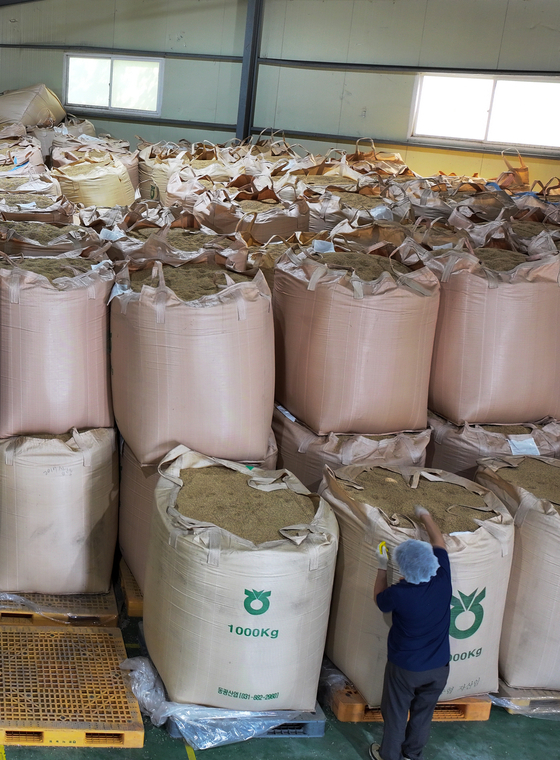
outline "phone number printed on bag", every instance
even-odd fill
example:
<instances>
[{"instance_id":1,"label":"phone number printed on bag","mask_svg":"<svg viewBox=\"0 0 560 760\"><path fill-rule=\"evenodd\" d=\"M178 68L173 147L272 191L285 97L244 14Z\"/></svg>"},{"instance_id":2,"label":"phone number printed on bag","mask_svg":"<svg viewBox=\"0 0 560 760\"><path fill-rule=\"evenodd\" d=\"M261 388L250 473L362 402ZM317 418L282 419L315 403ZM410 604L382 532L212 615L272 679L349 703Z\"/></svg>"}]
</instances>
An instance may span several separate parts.
<instances>
[{"instance_id":1,"label":"phone number printed on bag","mask_svg":"<svg viewBox=\"0 0 560 760\"><path fill-rule=\"evenodd\" d=\"M257 694L252 696L249 694L237 691L229 690L222 687L218 687L218 694L238 699L250 700L259 701L264 701L276 699L279 697L279 692L268 694Z\"/></svg>"}]
</instances>

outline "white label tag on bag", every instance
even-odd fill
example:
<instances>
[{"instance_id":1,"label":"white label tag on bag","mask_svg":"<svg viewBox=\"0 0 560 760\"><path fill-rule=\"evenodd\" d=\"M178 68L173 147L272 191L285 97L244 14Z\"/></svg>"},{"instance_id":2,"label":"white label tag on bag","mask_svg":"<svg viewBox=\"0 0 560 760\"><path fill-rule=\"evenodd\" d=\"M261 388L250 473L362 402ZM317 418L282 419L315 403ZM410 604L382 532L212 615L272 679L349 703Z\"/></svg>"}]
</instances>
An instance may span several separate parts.
<instances>
[{"instance_id":1,"label":"white label tag on bag","mask_svg":"<svg viewBox=\"0 0 560 760\"><path fill-rule=\"evenodd\" d=\"M277 409L287 418L293 422L296 422L296 418L282 406L281 405L277 405Z\"/></svg>"},{"instance_id":2,"label":"white label tag on bag","mask_svg":"<svg viewBox=\"0 0 560 760\"><path fill-rule=\"evenodd\" d=\"M313 250L317 253L322 253L335 252L334 246L332 242L327 240L321 240L315 239L312 244Z\"/></svg>"},{"instance_id":3,"label":"white label tag on bag","mask_svg":"<svg viewBox=\"0 0 560 760\"><path fill-rule=\"evenodd\" d=\"M508 436L508 440L512 454L515 455L540 455L540 452L533 438L532 437L518 436L510 435L512 436Z\"/></svg>"},{"instance_id":4,"label":"white label tag on bag","mask_svg":"<svg viewBox=\"0 0 560 760\"><path fill-rule=\"evenodd\" d=\"M120 230L110 230L106 228L103 228L100 233L101 240L109 240L113 241L118 240L124 237L126 237L125 233Z\"/></svg>"}]
</instances>

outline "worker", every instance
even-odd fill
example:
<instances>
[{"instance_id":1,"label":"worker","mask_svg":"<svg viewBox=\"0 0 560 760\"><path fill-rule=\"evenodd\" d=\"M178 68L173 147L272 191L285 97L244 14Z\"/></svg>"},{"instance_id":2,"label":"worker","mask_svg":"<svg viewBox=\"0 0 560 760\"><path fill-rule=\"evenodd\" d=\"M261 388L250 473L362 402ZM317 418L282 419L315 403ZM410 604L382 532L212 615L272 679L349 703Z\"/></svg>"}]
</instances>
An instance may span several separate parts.
<instances>
[{"instance_id":1,"label":"worker","mask_svg":"<svg viewBox=\"0 0 560 760\"><path fill-rule=\"evenodd\" d=\"M383 613L392 613L392 623L388 637L388 659L385 671L381 707L384 726L382 744L372 744L369 749L370 758L376 760L422 760L424 747L428 741L434 708L446 684L449 672L450 653L449 634L452 590L449 559L441 531L427 509L420 505L415 505L415 513L424 526L430 541L408 540L394 548L394 558L404 579L389 587L387 583L388 553L383 542L377 549L378 570L374 587L374 600Z\"/></svg>"}]
</instances>

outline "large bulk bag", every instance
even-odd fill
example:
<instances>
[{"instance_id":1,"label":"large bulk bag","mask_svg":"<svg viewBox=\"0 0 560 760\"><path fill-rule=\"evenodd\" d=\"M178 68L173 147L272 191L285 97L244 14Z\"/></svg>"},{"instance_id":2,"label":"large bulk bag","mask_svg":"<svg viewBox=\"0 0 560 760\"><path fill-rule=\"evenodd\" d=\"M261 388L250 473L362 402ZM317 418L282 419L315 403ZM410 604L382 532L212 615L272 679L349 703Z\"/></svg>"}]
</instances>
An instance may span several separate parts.
<instances>
[{"instance_id":1,"label":"large bulk bag","mask_svg":"<svg viewBox=\"0 0 560 760\"><path fill-rule=\"evenodd\" d=\"M136 190L139 184L138 167L138 151L131 152L126 148L121 146L121 142L109 137L101 138L84 137L75 139L68 136L65 140L54 138L52 145L51 162L53 167L58 167L78 161L90 160L95 162L107 156L113 160L121 162L127 170L132 187Z\"/></svg>"},{"instance_id":2,"label":"large bulk bag","mask_svg":"<svg viewBox=\"0 0 560 760\"><path fill-rule=\"evenodd\" d=\"M64 259L43 263L43 267L59 267L63 275L53 279L20 266L0 267L0 439L30 433L62 434L73 428L111 427L113 423L110 395L108 349L108 314L107 301L114 279L112 268L106 263L84 268L85 261ZM25 265L32 268L39 266L32 261Z\"/></svg>"},{"instance_id":3,"label":"large bulk bag","mask_svg":"<svg viewBox=\"0 0 560 760\"><path fill-rule=\"evenodd\" d=\"M43 157L46 158L51 155L51 149L53 145L53 141L58 137L65 139L76 137L82 134L95 137L96 131L93 123L86 119L82 119L74 116L67 115L63 122L57 126L37 126L29 129L29 133L34 135L40 141Z\"/></svg>"},{"instance_id":4,"label":"large bulk bag","mask_svg":"<svg viewBox=\"0 0 560 760\"><path fill-rule=\"evenodd\" d=\"M560 460L546 457L505 457L482 459L475 479L491 490L503 501L514 518L515 532L515 545L500 647L500 676L510 687L560 690L560 573L558 559L560 555ZM554 470L552 478L540 497L535 487L523 486L522 470L514 483L508 475L512 468L520 468L535 459ZM540 482L540 489L547 482Z\"/></svg>"},{"instance_id":5,"label":"large bulk bag","mask_svg":"<svg viewBox=\"0 0 560 760\"><path fill-rule=\"evenodd\" d=\"M521 426L509 426L469 424L458 426L432 413L428 414L428 423L432 431L432 435L426 451L426 463L428 467L433 467L474 479L478 460L482 458L526 454L560 458L560 422L553 420L543 421L539 423L525 423Z\"/></svg>"},{"instance_id":6,"label":"large bulk bag","mask_svg":"<svg viewBox=\"0 0 560 760\"><path fill-rule=\"evenodd\" d=\"M338 436L334 433L322 436L318 436L300 422L287 410L277 404L273 416L273 428L278 447L278 466L290 470L310 491L317 491L322 479L324 467L327 463L333 470L352 464L362 464L369 466L384 464L403 466L423 466L425 462L425 452L430 436L430 429L417 432L402 432L389 436L368 436L362 435Z\"/></svg>"},{"instance_id":7,"label":"large bulk bag","mask_svg":"<svg viewBox=\"0 0 560 760\"><path fill-rule=\"evenodd\" d=\"M277 375L276 398L292 414L318 434L339 433L381 434L404 430L426 429L427 401L431 355L439 300L439 284L435 275L426 268L407 273L380 271L392 266L387 259L363 254L325 254L323 261L287 252L276 263L274 279L274 305ZM379 261L379 276L367 282L355 274L353 267L374 257ZM343 257L346 265L328 261L342 261Z\"/></svg>"},{"instance_id":8,"label":"large bulk bag","mask_svg":"<svg viewBox=\"0 0 560 760\"><path fill-rule=\"evenodd\" d=\"M37 84L22 89L6 91L0 95L0 122L18 122L30 126L57 124L65 117L66 113L58 97L48 88L43 84Z\"/></svg>"},{"instance_id":9,"label":"large bulk bag","mask_svg":"<svg viewBox=\"0 0 560 760\"><path fill-rule=\"evenodd\" d=\"M150 528L154 505L154 491L160 476L156 465L141 466L128 445L124 442L121 455L121 471L119 513L119 543L122 555L143 594L150 533ZM277 450L274 436L271 431L266 459L257 465L268 470L276 470Z\"/></svg>"},{"instance_id":10,"label":"large bulk bag","mask_svg":"<svg viewBox=\"0 0 560 760\"><path fill-rule=\"evenodd\" d=\"M190 163L190 153L181 146L167 143L163 146L156 144L148 144L140 149L138 159L139 186L141 198L160 200L163 205L169 205L167 197L167 185L171 176Z\"/></svg>"},{"instance_id":11,"label":"large bulk bag","mask_svg":"<svg viewBox=\"0 0 560 760\"><path fill-rule=\"evenodd\" d=\"M498 686L498 655L501 627L513 548L513 521L502 504L491 492L469 480L437 470L403 469L385 466L379 468L369 468L386 474L387 483L404 480L411 488L411 499L431 508L429 487L452 484L481 497L493 517L478 521L479 527L472 531L444 533L446 548L449 554L453 589L450 635L451 655L449 680L441 697L442 701L495 690ZM395 546L411 538L426 540L428 536L416 521L388 512L383 498L366 501L357 490L351 494L341 485L343 481L355 481L366 468L358 466L340 468L336 474L327 471L320 492L334 509L340 528L340 542L326 651L329 658L354 684L369 705L376 706L380 704L387 653L387 637L391 623L391 615L382 613L375 604L373 591L377 570L377 546L385 540L391 558ZM396 583L401 575L391 559L388 568L388 584Z\"/></svg>"},{"instance_id":12,"label":"large bulk bag","mask_svg":"<svg viewBox=\"0 0 560 760\"><path fill-rule=\"evenodd\" d=\"M57 594L105 593L109 590L117 532L118 488L118 464L114 429L92 429L79 433L74 429L70 434L56 438L50 436L18 437L0 442L0 482L2 497L0 504L0 590L10 592Z\"/></svg>"},{"instance_id":13,"label":"large bulk bag","mask_svg":"<svg viewBox=\"0 0 560 760\"><path fill-rule=\"evenodd\" d=\"M434 347L430 385L430 409L457 424L482 422L509 424L560 416L560 289L559 285L560 257L555 255L534 261L527 260L508 271L497 271L481 264L475 256L455 250L427 260L426 264L441 278L441 300ZM510 252L496 251L502 255Z\"/></svg>"},{"instance_id":14,"label":"large bulk bag","mask_svg":"<svg viewBox=\"0 0 560 760\"><path fill-rule=\"evenodd\" d=\"M40 144L36 138L31 136L24 138L6 139L0 141L0 174L10 177L25 175L37 175L43 173L46 168L44 164Z\"/></svg>"},{"instance_id":15,"label":"large bulk bag","mask_svg":"<svg viewBox=\"0 0 560 760\"><path fill-rule=\"evenodd\" d=\"M53 168L52 173L59 183L63 193L71 202L82 203L85 207L97 205L102 206L129 205L134 201L135 193L127 169L120 160L112 158L109 154L104 153L100 156L95 158L89 157L61 166Z\"/></svg>"},{"instance_id":16,"label":"large bulk bag","mask_svg":"<svg viewBox=\"0 0 560 760\"><path fill-rule=\"evenodd\" d=\"M179 443L194 447L208 455L248 462L260 462L266 456L273 409L274 391L274 365L273 326L269 290L263 275L259 272L252 281L234 282L226 276L226 288L193 300L183 300L166 286L161 262L156 262L158 286L144 285L140 293L129 289L117 293L111 303L112 381L115 416L121 433L141 464L154 464Z\"/></svg>"},{"instance_id":17,"label":"large bulk bag","mask_svg":"<svg viewBox=\"0 0 560 760\"><path fill-rule=\"evenodd\" d=\"M294 203L284 206L278 205L267 211L255 212L245 212L240 205L225 198L223 192L201 194L193 206L193 213L195 218L201 226L207 227L221 234L232 234L236 232L243 232L249 234L259 243L264 244L276 236L284 238L288 238L296 232L309 230L309 208L306 200L299 200Z\"/></svg>"},{"instance_id":18,"label":"large bulk bag","mask_svg":"<svg viewBox=\"0 0 560 760\"><path fill-rule=\"evenodd\" d=\"M223 460L207 458L180 446L162 460L151 534L144 601L144 630L148 652L162 679L171 700L241 710L260 708L314 710L326 632L336 558L338 531L336 520L328 504L310 492L288 471L268 471ZM211 485L214 475L200 473L201 467L244 474L246 491L262 490L262 498L304 499L312 519L280 529L275 539L256 544L221 527L210 520L191 519L177 505L183 488L188 498L192 480L183 481L185 471L194 469ZM204 512L204 493L196 498L200 512ZM247 515L255 520L255 511Z\"/></svg>"}]
</instances>

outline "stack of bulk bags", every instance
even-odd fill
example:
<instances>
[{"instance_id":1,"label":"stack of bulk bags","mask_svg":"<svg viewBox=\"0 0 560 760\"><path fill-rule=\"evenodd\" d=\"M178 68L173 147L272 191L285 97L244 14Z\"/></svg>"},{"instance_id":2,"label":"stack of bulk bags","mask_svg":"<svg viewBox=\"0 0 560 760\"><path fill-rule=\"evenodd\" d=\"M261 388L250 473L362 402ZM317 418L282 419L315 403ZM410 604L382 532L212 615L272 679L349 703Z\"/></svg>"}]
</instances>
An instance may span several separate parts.
<instances>
[{"instance_id":1,"label":"stack of bulk bags","mask_svg":"<svg viewBox=\"0 0 560 760\"><path fill-rule=\"evenodd\" d=\"M59 124L64 118L66 113L58 97L48 88L43 84L37 84L24 88L5 92L0 95L0 122L17 122L30 126Z\"/></svg>"},{"instance_id":2,"label":"stack of bulk bags","mask_svg":"<svg viewBox=\"0 0 560 760\"><path fill-rule=\"evenodd\" d=\"M251 469L234 462L208 458L180 446L162 460L151 535L144 601L144 629L147 647L171 700L239 710L271 709L314 710L327 626L337 549L338 527L328 503L308 492L290 472Z\"/></svg>"},{"instance_id":3,"label":"stack of bulk bags","mask_svg":"<svg viewBox=\"0 0 560 760\"><path fill-rule=\"evenodd\" d=\"M63 122L57 126L37 126L28 128L28 132L33 135L40 141L43 158L46 159L50 156L53 142L58 136L64 140L78 137L82 134L95 137L96 131L93 123L86 119L81 119L74 116L67 115Z\"/></svg>"},{"instance_id":4,"label":"stack of bulk bags","mask_svg":"<svg viewBox=\"0 0 560 760\"><path fill-rule=\"evenodd\" d=\"M93 155L89 153L84 158L53 169L53 175L60 185L63 193L69 200L75 203L81 203L85 206L104 206L129 205L135 200L135 191L132 185L128 171L122 162L106 153L99 155Z\"/></svg>"},{"instance_id":5,"label":"stack of bulk bags","mask_svg":"<svg viewBox=\"0 0 560 760\"><path fill-rule=\"evenodd\" d=\"M124 442L121 455L121 471L119 513L119 544L123 558L143 593L150 534L150 528L154 505L154 494L160 473L155 465L141 466L128 445ZM258 465L265 470L276 470L277 456L277 448L274 436L271 432L266 458Z\"/></svg>"},{"instance_id":6,"label":"stack of bulk bags","mask_svg":"<svg viewBox=\"0 0 560 760\"><path fill-rule=\"evenodd\" d=\"M439 283L435 275L425 267L414 272L383 257L359 253L347 254L324 253L321 259L286 252L276 263L274 281L274 308L277 372L277 400L290 412L318 435L334 433L353 434L382 434L426 428L428 387L431 356L439 302Z\"/></svg>"},{"instance_id":7,"label":"stack of bulk bags","mask_svg":"<svg viewBox=\"0 0 560 760\"><path fill-rule=\"evenodd\" d=\"M560 459L560 423L555 420L546 420L539 423L526 423L522 426L478 425L465 424L459 426L432 413L427 416L432 433L426 452L426 462L428 466L445 470L469 478L474 478L478 460L487 457L496 457L520 454L541 455Z\"/></svg>"},{"instance_id":8,"label":"stack of bulk bags","mask_svg":"<svg viewBox=\"0 0 560 760\"><path fill-rule=\"evenodd\" d=\"M442 471L411 468L349 466L340 469L334 474L328 469L320 491L333 508L338 519L341 539L338 557L326 652L335 665L351 680L370 706L380 705L387 652L387 639L392 617L380 611L374 601L373 592L377 569L377 546L385 540L389 554L388 583L393 584L399 581L399 571L391 559L395 546L411 538L426 540L427 535L414 519L413 505L418 502L429 508L442 529L450 559L453 590L450 628L451 666L449 678L441 699L447 700L496 690L498 685L498 650L513 548L513 521L504 506L490 491L470 481Z\"/></svg>"},{"instance_id":9,"label":"stack of bulk bags","mask_svg":"<svg viewBox=\"0 0 560 760\"><path fill-rule=\"evenodd\" d=\"M139 185L141 198L160 200L163 205L168 205L167 192L167 185L171 176L179 171L190 163L191 157L187 147L170 143L162 144L148 144L140 149L138 157Z\"/></svg>"},{"instance_id":10,"label":"stack of bulk bags","mask_svg":"<svg viewBox=\"0 0 560 760\"><path fill-rule=\"evenodd\" d=\"M261 272L252 280L234 273L228 274L217 266L188 263L174 268L157 263L128 277L126 267L122 273L122 280L111 301L112 383L115 414L120 432L141 464L155 464L174 446L182 442L208 455L248 462L262 462L267 453L273 408L274 388L273 328L270 292Z\"/></svg>"},{"instance_id":11,"label":"stack of bulk bags","mask_svg":"<svg viewBox=\"0 0 560 760\"><path fill-rule=\"evenodd\" d=\"M430 385L430 409L456 424L471 423L521 424L549 417L559 418L560 393L560 256L553 255L533 261L509 251L493 251L493 258L482 263L480 250L475 256L457 250L453 250L427 260L426 264L441 279L441 301L435 340ZM504 263L495 257L506 257Z\"/></svg>"},{"instance_id":12,"label":"stack of bulk bags","mask_svg":"<svg viewBox=\"0 0 560 760\"><path fill-rule=\"evenodd\" d=\"M0 439L30 433L64 434L73 427L84 428L110 427L113 423L109 383L108 340L108 313L107 302L114 278L110 262L93 266L82 259L25 259L14 266L8 262L0 263Z\"/></svg>"},{"instance_id":13,"label":"stack of bulk bags","mask_svg":"<svg viewBox=\"0 0 560 760\"><path fill-rule=\"evenodd\" d=\"M138 151L130 152L128 142L115 139L108 135L102 135L95 137L88 135L81 135L77 137L69 135L63 136L55 135L52 142L52 149L51 162L53 167L60 167L72 162L87 160L97 161L106 156L115 161L120 161L127 170L132 187L136 190L139 185L138 162Z\"/></svg>"},{"instance_id":14,"label":"stack of bulk bags","mask_svg":"<svg viewBox=\"0 0 560 760\"><path fill-rule=\"evenodd\" d=\"M430 439L430 430L424 430L417 432L401 432L388 436L376 436L356 435L346 436L333 434L318 436L300 422L284 408L277 405L274 412L272 425L279 452L278 466L289 470L299 478L304 485L312 491L317 491L323 476L324 465L328 465L335 470L345 465L356 464L371 466L384 464L400 466L424 466L426 447Z\"/></svg>"},{"instance_id":15,"label":"stack of bulk bags","mask_svg":"<svg viewBox=\"0 0 560 760\"><path fill-rule=\"evenodd\" d=\"M115 431L111 429L95 429L79 433L75 428L70 434L58 436L41 435L16 437L0 442L0 485L2 496L0 504L0 590L9 592L63 594L105 593L109 590L117 531L118 487L118 462L115 443ZM29 377L28 383L37 383L42 379L39 371Z\"/></svg>"},{"instance_id":16,"label":"stack of bulk bags","mask_svg":"<svg viewBox=\"0 0 560 760\"><path fill-rule=\"evenodd\" d=\"M544 457L505 457L481 460L476 480L491 490L504 502L514 519L515 531L515 545L511 575L508 591L500 649L500 676L510 687L560 690L560 572L559 568L560 540L560 460Z\"/></svg>"}]
</instances>

